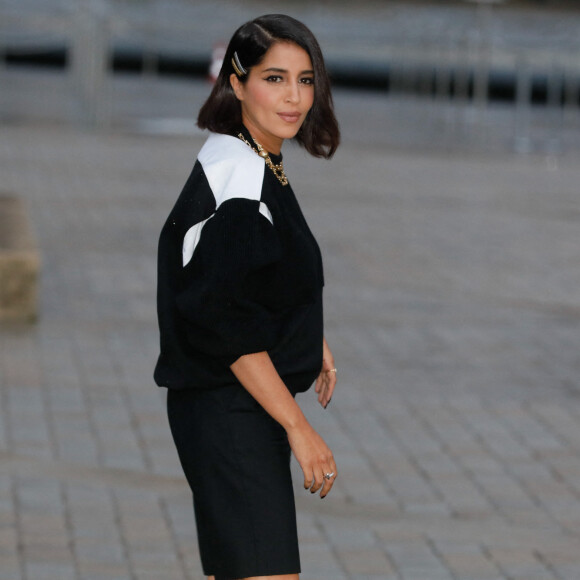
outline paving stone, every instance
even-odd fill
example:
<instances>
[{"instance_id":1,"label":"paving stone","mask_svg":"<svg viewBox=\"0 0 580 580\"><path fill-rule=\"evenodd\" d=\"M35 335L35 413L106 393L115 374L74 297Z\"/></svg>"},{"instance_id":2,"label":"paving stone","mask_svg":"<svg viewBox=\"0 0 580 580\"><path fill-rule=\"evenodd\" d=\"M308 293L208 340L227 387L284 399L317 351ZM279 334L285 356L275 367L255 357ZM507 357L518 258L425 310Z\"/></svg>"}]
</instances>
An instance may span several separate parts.
<instances>
[{"instance_id":1,"label":"paving stone","mask_svg":"<svg viewBox=\"0 0 580 580\"><path fill-rule=\"evenodd\" d=\"M305 549L301 546L301 557L302 573L304 577L326 579L336 578L342 580L350 577L350 574L346 571L341 563L337 561L333 553L325 546L319 546L315 548L307 546Z\"/></svg>"},{"instance_id":2,"label":"paving stone","mask_svg":"<svg viewBox=\"0 0 580 580\"><path fill-rule=\"evenodd\" d=\"M528 577L532 578L535 576L539 577L540 573L549 578L554 575L549 570L544 567L542 562L538 558L537 554L532 551L523 549L504 549L494 548L489 551L490 557L498 566L501 570L511 578L524 577Z\"/></svg>"},{"instance_id":3,"label":"paving stone","mask_svg":"<svg viewBox=\"0 0 580 580\"><path fill-rule=\"evenodd\" d=\"M500 578L502 573L494 562L484 554L473 552L475 553L447 554L443 556L447 565L457 577L471 580L477 578Z\"/></svg>"},{"instance_id":4,"label":"paving stone","mask_svg":"<svg viewBox=\"0 0 580 580\"><path fill-rule=\"evenodd\" d=\"M354 577L369 576L373 575L377 576L382 575L394 575L395 571L392 565L381 549L359 549L353 547L351 548L342 548L340 556L343 564L350 574Z\"/></svg>"},{"instance_id":5,"label":"paving stone","mask_svg":"<svg viewBox=\"0 0 580 580\"><path fill-rule=\"evenodd\" d=\"M77 574L73 564L56 564L44 561L38 562L28 560L25 565L26 578L33 578L36 580L76 580Z\"/></svg>"},{"instance_id":6,"label":"paving stone","mask_svg":"<svg viewBox=\"0 0 580 580\"><path fill-rule=\"evenodd\" d=\"M574 565L568 565L558 566L555 568L557 573L565 580L572 580L577 577L580 572L580 567L579 563Z\"/></svg>"},{"instance_id":7,"label":"paving stone","mask_svg":"<svg viewBox=\"0 0 580 580\"><path fill-rule=\"evenodd\" d=\"M326 534L331 540L333 545L341 547L364 548L367 550L375 545L375 538L371 531L365 526L357 522L353 522L351 526L345 529L341 526L333 525L333 518L330 521L323 523Z\"/></svg>"},{"instance_id":8,"label":"paving stone","mask_svg":"<svg viewBox=\"0 0 580 580\"><path fill-rule=\"evenodd\" d=\"M14 556L8 556L0 555L0 568L6 576L8 578L16 580L20 580L24 577L18 561Z\"/></svg>"},{"instance_id":9,"label":"paving stone","mask_svg":"<svg viewBox=\"0 0 580 580\"><path fill-rule=\"evenodd\" d=\"M124 580L132 574L127 567L110 564L104 564L90 565L84 564L79 567L79 573L84 580Z\"/></svg>"}]
</instances>

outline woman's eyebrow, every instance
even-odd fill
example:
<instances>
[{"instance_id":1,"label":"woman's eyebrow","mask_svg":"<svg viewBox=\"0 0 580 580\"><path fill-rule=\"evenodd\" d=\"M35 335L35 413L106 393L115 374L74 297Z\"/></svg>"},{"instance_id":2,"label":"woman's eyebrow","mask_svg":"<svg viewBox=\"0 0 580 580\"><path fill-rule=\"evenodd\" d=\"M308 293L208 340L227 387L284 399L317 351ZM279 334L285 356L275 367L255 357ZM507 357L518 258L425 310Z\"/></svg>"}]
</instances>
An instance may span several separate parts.
<instances>
[{"instance_id":1,"label":"woman's eyebrow","mask_svg":"<svg viewBox=\"0 0 580 580\"><path fill-rule=\"evenodd\" d=\"M269 67L271 68L264 69L263 72L273 72L284 73L288 73L288 70L286 69L274 67ZM314 74L314 70L305 70L300 72L300 74Z\"/></svg>"}]
</instances>

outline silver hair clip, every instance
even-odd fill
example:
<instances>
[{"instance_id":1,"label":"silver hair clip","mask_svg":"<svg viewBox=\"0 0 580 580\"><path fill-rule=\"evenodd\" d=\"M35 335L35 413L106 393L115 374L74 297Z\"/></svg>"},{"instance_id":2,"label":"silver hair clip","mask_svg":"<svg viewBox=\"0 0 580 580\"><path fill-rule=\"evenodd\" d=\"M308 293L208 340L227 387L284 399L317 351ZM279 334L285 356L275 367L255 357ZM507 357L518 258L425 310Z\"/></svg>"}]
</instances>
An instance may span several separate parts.
<instances>
[{"instance_id":1,"label":"silver hair clip","mask_svg":"<svg viewBox=\"0 0 580 580\"><path fill-rule=\"evenodd\" d=\"M231 61L233 67L235 71L239 78L240 77L244 76L247 74L247 70L243 67L236 52L234 52L233 57Z\"/></svg>"}]
</instances>

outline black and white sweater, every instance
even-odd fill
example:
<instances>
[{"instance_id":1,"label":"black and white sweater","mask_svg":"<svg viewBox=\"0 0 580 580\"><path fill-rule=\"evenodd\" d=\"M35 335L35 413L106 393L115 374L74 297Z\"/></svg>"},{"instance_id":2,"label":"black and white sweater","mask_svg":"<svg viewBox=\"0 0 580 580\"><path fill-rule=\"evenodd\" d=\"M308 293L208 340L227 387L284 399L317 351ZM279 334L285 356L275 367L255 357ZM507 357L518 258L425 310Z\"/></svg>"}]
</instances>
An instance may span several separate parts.
<instances>
[{"instance_id":1,"label":"black and white sweater","mask_svg":"<svg viewBox=\"0 0 580 580\"><path fill-rule=\"evenodd\" d=\"M161 351L154 374L157 385L175 389L211 388L236 383L236 378L228 367L243 354L268 351L277 370L292 393L307 390L321 370L323 333L322 312L323 271L320 250L306 222L290 185L283 186L256 153L237 137L212 133L201 150L191 173L161 232L158 253L158 286L157 301ZM282 160L271 154L272 161L277 164ZM251 143L251 136L243 129L246 138Z\"/></svg>"}]
</instances>

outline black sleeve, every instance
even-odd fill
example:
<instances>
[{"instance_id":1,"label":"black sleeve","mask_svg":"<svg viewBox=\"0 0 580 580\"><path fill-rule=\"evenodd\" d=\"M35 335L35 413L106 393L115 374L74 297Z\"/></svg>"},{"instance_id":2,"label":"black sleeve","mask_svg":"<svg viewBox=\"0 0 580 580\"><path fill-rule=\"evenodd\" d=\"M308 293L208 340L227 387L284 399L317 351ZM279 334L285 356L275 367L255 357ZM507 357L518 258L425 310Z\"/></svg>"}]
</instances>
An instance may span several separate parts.
<instances>
[{"instance_id":1,"label":"black sleeve","mask_svg":"<svg viewBox=\"0 0 580 580\"><path fill-rule=\"evenodd\" d=\"M244 354L270 350L279 338L275 297L271 296L269 280L282 253L280 243L272 223L259 212L260 202L244 199L233 199L224 202L204 226L197 246L190 262L183 268L181 290L177 297L177 306L185 322L188 339L194 349L214 357L223 358L228 365Z\"/></svg>"}]
</instances>

